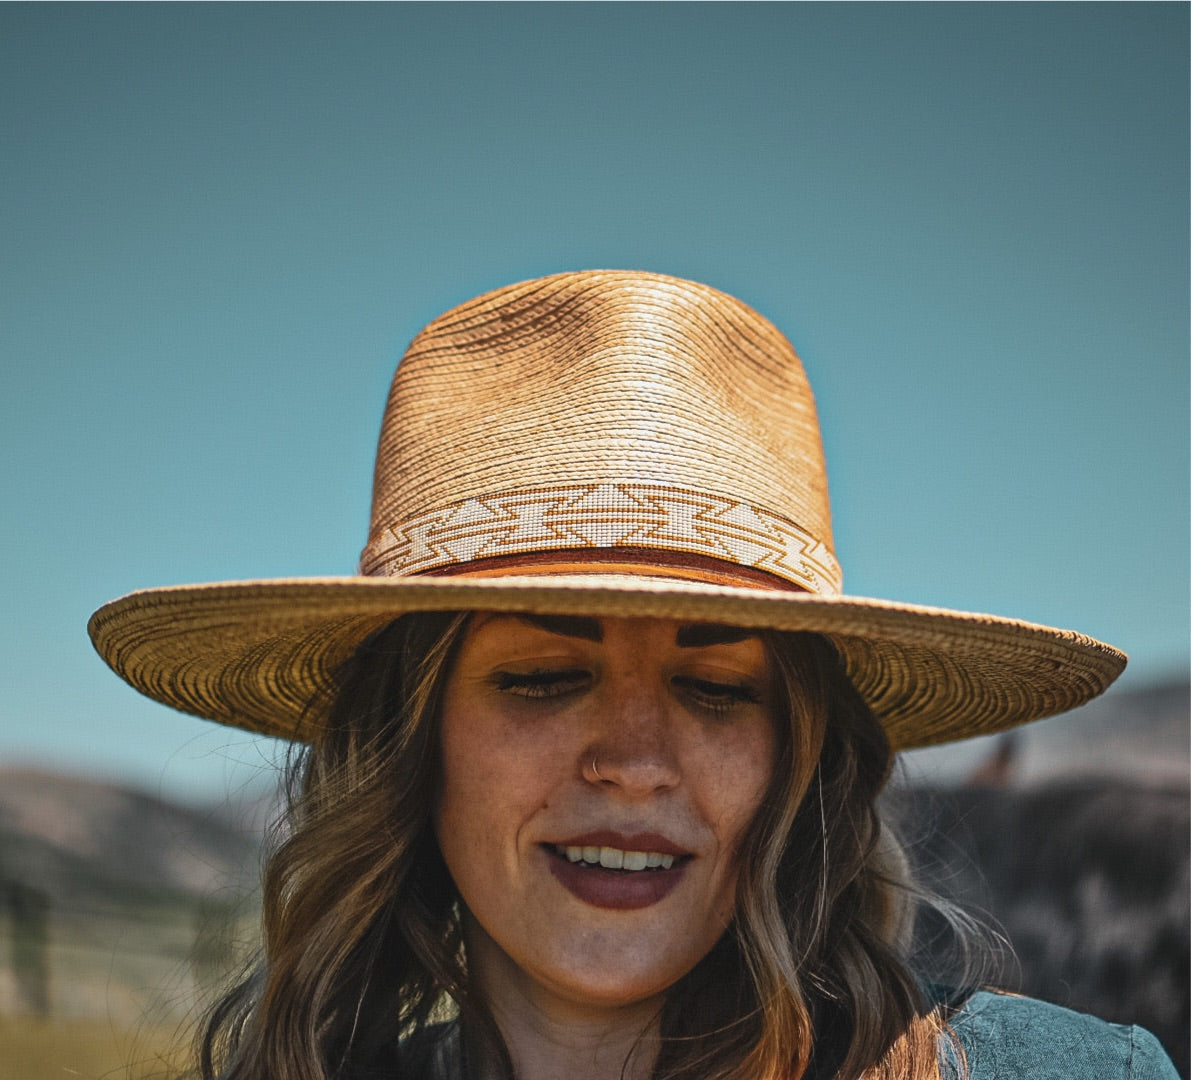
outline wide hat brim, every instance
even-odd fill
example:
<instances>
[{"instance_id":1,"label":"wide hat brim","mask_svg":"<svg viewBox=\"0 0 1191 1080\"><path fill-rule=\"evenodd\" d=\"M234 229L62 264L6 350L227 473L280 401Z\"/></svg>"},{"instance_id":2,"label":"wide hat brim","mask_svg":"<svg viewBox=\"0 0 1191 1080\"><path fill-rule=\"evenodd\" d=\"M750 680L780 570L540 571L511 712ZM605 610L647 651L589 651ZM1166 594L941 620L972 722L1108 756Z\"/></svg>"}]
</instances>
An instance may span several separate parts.
<instances>
[{"instance_id":1,"label":"wide hat brim","mask_svg":"<svg viewBox=\"0 0 1191 1080\"><path fill-rule=\"evenodd\" d=\"M854 684L884 725L894 749L902 750L996 732L1074 708L1104 691L1124 669L1123 652L1082 634L1006 618L856 597L766 590L616 574L583 574L570 576L326 578L224 583L144 590L110 602L93 615L88 629L97 651L118 675L147 696L181 711L263 734L301 740L315 739L334 686L334 672L368 635L405 613L462 610L661 618L823 634L835 645Z\"/></svg>"}]
</instances>

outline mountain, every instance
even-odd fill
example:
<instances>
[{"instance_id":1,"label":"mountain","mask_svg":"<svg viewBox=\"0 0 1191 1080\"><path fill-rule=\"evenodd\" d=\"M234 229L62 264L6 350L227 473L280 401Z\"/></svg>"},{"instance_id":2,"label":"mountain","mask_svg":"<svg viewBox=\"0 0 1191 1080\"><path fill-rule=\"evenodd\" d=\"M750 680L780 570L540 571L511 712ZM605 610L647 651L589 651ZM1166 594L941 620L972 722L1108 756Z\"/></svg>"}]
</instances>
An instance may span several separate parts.
<instances>
[{"instance_id":1,"label":"mountain","mask_svg":"<svg viewBox=\"0 0 1191 1080\"><path fill-rule=\"evenodd\" d=\"M1164 786L1186 784L1191 773L1191 684L1186 680L1175 680L1146 688L1125 691L1113 690L1080 708L1009 732L940 747L916 750L902 755L900 771L907 783L949 786L966 783L983 766L993 767L1000 783L1023 787L1082 777L1118 778L1137 785Z\"/></svg>"},{"instance_id":2,"label":"mountain","mask_svg":"<svg viewBox=\"0 0 1191 1080\"><path fill-rule=\"evenodd\" d=\"M10 947L0 952L0 1014L25 1013L59 1016L104 1016L131 1021L148 1013L186 1013L211 983L216 965L231 965L255 937L255 893L262 833L252 814L239 820L222 809L192 809L113 784L38 770L0 768L0 931L6 931Z\"/></svg>"},{"instance_id":3,"label":"mountain","mask_svg":"<svg viewBox=\"0 0 1191 1080\"><path fill-rule=\"evenodd\" d=\"M885 797L886 817L897 823L920 882L996 929L1012 948L1008 957L986 949L985 981L1124 1023L1137 1023L1155 1032L1185 1078L1191 1069L1191 859L1191 687L1183 681L1132 693L1111 693L1074 712L1001 735L911 754ZM919 923L923 966L949 969L947 922L927 913Z\"/></svg>"}]
</instances>

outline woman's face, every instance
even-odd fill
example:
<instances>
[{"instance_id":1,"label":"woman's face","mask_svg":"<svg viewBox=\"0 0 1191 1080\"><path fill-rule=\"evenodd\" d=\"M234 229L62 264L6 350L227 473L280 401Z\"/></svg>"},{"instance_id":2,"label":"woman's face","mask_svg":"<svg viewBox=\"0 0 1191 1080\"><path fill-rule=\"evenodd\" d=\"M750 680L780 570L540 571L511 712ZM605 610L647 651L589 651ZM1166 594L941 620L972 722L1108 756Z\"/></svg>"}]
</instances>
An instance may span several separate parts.
<instances>
[{"instance_id":1,"label":"woman's face","mask_svg":"<svg viewBox=\"0 0 1191 1080\"><path fill-rule=\"evenodd\" d=\"M667 989L708 953L733 916L738 845L767 788L775 757L773 672L766 649L756 635L726 627L650 619L549 617L479 614L470 621L446 685L442 719L443 782L434 817L439 846L468 911L469 958L487 992L499 994L501 985L579 1005L606 1007L642 1002Z\"/></svg>"}]
</instances>

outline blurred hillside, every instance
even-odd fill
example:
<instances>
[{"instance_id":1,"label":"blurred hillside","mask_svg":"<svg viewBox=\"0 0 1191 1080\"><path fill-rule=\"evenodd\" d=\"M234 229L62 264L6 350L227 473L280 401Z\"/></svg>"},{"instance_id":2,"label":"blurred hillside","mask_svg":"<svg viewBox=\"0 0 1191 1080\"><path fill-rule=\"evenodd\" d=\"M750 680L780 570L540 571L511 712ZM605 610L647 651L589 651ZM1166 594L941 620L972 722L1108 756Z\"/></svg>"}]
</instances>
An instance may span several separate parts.
<instances>
[{"instance_id":1,"label":"blurred hillside","mask_svg":"<svg viewBox=\"0 0 1191 1080\"><path fill-rule=\"evenodd\" d=\"M1014 786L1032 786L1077 777L1112 777L1146 786L1186 785L1191 774L1191 726L1189 722L1191 685L1184 679L1135 690L1109 692L1079 709L1029 725L1010 733L968 740L959 744L913 751L901 756L905 781L916 785L955 786L969 782L974 772L1000 757L1005 763L1001 781Z\"/></svg>"},{"instance_id":2,"label":"blurred hillside","mask_svg":"<svg viewBox=\"0 0 1191 1080\"><path fill-rule=\"evenodd\" d=\"M105 1017L117 1023L131 1023L149 1014L186 1014L221 969L233 963L243 942L255 932L254 890L259 871L260 827L256 807L193 809L102 782L32 770L0 769L0 1013L63 1017Z\"/></svg>"},{"instance_id":3,"label":"blurred hillside","mask_svg":"<svg viewBox=\"0 0 1191 1080\"><path fill-rule=\"evenodd\" d=\"M1001 735L905 755L898 775L886 797L886 810L906 843L920 880L1003 936L1013 951L984 956L984 982L1092 1013L1114 1022L1142 1024L1160 1037L1184 1078L1191 1072L1191 788L1191 686L1182 681L1128 693L1110 693L1079 710ZM946 981L958 966L944 920L927 915L918 925L919 962Z\"/></svg>"},{"instance_id":4,"label":"blurred hillside","mask_svg":"<svg viewBox=\"0 0 1191 1080\"><path fill-rule=\"evenodd\" d=\"M1109 695L1078 712L1037 724L1014 735L911 755L887 800L922 874L933 887L998 922L1015 948L1019 963L994 965L991 980L1121 1021L1142 1023L1159 1033L1187 1077L1189 777L1191 757L1187 683ZM263 796L210 807L187 807L111 784L28 769L0 768L0 1029L19 1016L45 1022L104 1022L123 1028L178 1021L214 992L251 951L257 936L260 849L270 800ZM944 966L929 919L924 927L923 956Z\"/></svg>"},{"instance_id":5,"label":"blurred hillside","mask_svg":"<svg viewBox=\"0 0 1191 1080\"><path fill-rule=\"evenodd\" d=\"M1116 779L1079 777L1024 790L977 786L948 790L908 787L890 797L920 882L957 904L1007 941L1013 952L987 948L977 956L979 983L1044 999L1118 1023L1144 1025L1160 1038L1185 1078L1191 1065L1188 1024L1191 1019L1191 881L1187 859L1190 840L1188 786L1141 786ZM919 966L944 985L955 985L965 958L953 956L955 941L945 921L927 909L918 922Z\"/></svg>"}]
</instances>

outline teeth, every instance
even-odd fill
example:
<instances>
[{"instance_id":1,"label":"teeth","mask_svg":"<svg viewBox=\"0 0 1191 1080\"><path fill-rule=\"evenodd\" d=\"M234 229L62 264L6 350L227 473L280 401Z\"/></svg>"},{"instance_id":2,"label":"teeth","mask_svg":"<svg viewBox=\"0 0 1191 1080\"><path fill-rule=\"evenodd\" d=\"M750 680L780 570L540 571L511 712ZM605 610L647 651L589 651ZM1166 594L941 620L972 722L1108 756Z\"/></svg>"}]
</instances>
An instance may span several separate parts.
<instances>
[{"instance_id":1,"label":"teeth","mask_svg":"<svg viewBox=\"0 0 1191 1080\"><path fill-rule=\"evenodd\" d=\"M610 869L622 869L628 871L639 871L647 869L670 869L675 861L673 855L650 852L629 851L608 847L584 846L567 846L562 850L568 861L572 863L582 862L592 866L598 865Z\"/></svg>"},{"instance_id":2,"label":"teeth","mask_svg":"<svg viewBox=\"0 0 1191 1080\"><path fill-rule=\"evenodd\" d=\"M624 866L625 852L619 849L607 847L601 847L599 857L599 863L602 867L610 869L622 869Z\"/></svg>"}]
</instances>

